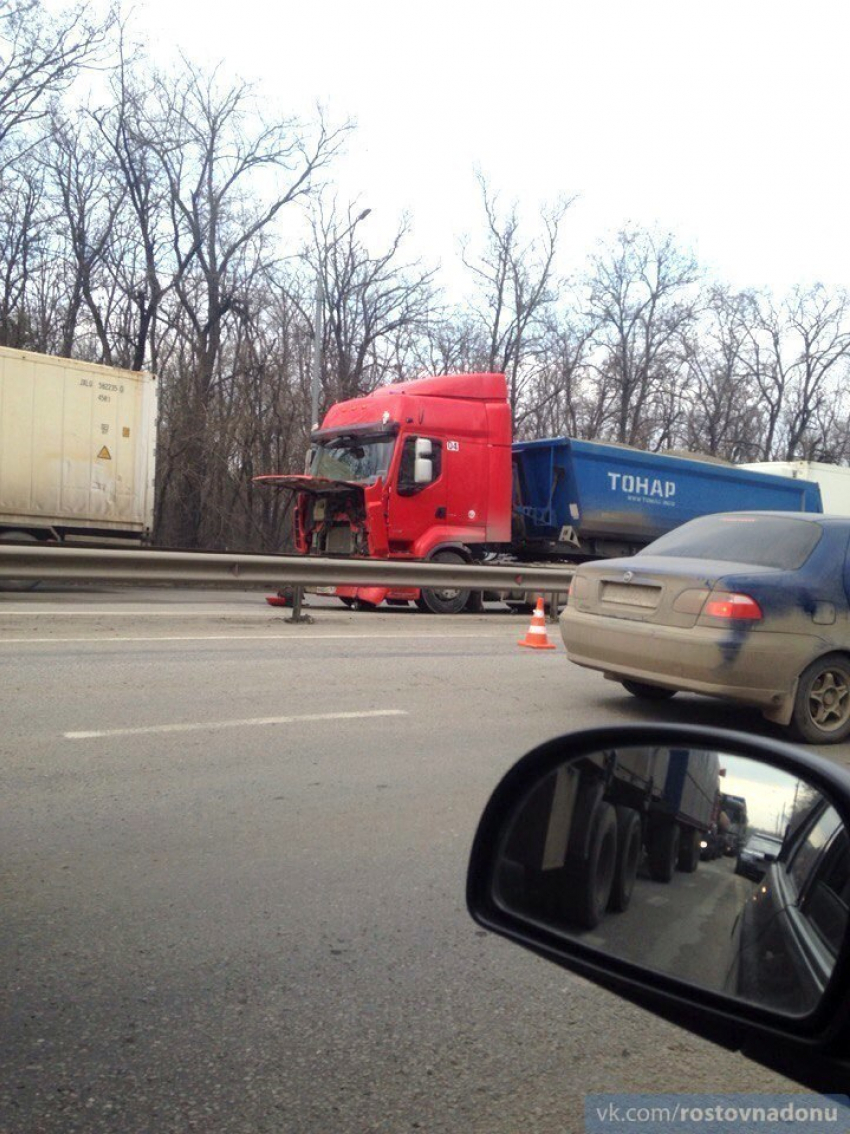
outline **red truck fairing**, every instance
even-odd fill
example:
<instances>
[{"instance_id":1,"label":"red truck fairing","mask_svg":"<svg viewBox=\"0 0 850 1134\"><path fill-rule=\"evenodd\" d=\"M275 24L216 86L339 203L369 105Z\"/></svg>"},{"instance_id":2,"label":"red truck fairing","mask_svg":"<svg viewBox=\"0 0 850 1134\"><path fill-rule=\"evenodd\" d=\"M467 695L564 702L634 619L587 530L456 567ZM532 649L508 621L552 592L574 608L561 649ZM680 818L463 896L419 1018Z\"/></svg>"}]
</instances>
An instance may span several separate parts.
<instances>
[{"instance_id":1,"label":"red truck fairing","mask_svg":"<svg viewBox=\"0 0 850 1134\"><path fill-rule=\"evenodd\" d=\"M382 387L371 395L333 405L318 430L312 434L311 475L276 475L257 477L257 481L296 491L295 540L299 553L342 554L397 558L426 559L442 549L453 548L472 558L487 546L509 543L511 532L511 421L504 376L491 373L434 377ZM376 604L384 597L417 598L418 592L398 592L344 588L337 592L341 598L359 598ZM414 483L417 441L430 442L431 479L426 483Z\"/></svg>"}]
</instances>

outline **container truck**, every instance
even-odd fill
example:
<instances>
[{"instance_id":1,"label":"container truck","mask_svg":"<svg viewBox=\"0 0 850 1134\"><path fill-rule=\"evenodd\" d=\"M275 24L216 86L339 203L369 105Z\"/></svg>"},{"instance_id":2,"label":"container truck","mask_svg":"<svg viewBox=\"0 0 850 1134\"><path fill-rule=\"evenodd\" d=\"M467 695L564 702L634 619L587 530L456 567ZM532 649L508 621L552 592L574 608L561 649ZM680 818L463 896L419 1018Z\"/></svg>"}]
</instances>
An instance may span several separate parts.
<instances>
[{"instance_id":1,"label":"container truck","mask_svg":"<svg viewBox=\"0 0 850 1134\"><path fill-rule=\"evenodd\" d=\"M0 347L0 539L8 541L94 542L116 544L139 544L150 539L153 517L157 392L152 375Z\"/></svg>"},{"instance_id":2,"label":"container truck","mask_svg":"<svg viewBox=\"0 0 850 1134\"><path fill-rule=\"evenodd\" d=\"M594 928L608 910L621 913L628 908L639 871L653 881L669 883L677 869L689 873L699 868L700 842L712 823L719 791L720 759L717 752L682 748L629 748L602 752L556 770L523 802L506 843L499 883L505 903L510 905L516 894L565 923L587 929Z\"/></svg>"},{"instance_id":3,"label":"container truck","mask_svg":"<svg viewBox=\"0 0 850 1134\"><path fill-rule=\"evenodd\" d=\"M674 527L704 513L742 509L821 511L818 485L701 460L650 454L624 446L560 438L513 443L511 416L503 374L472 374L433 377L383 387L370 395L333 405L313 436L308 471L305 475L266 474L257 481L295 491L294 538L299 553L408 559L461 563L500 557L506 561L562 563L600 557L630 555ZM481 604L479 592L338 586L333 592L348 605L374 606L384 601L416 604L435 613L455 613Z\"/></svg>"},{"instance_id":4,"label":"container truck","mask_svg":"<svg viewBox=\"0 0 850 1134\"><path fill-rule=\"evenodd\" d=\"M850 515L850 468L821 462L798 460L794 461L761 462L742 464L742 469L754 471L817 483L820 490L824 513L845 516Z\"/></svg>"}]
</instances>

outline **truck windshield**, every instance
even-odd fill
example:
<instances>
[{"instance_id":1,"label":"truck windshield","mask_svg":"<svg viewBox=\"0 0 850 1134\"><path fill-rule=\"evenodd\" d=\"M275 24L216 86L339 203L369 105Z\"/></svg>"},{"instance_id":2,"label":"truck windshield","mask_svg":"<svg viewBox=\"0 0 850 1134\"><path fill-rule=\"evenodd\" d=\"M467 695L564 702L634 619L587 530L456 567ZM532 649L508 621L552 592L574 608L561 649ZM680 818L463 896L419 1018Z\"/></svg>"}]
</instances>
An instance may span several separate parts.
<instances>
[{"instance_id":1,"label":"truck windshield","mask_svg":"<svg viewBox=\"0 0 850 1134\"><path fill-rule=\"evenodd\" d=\"M328 479L373 483L380 477L385 478L389 467L395 440L395 436L383 435L363 437L341 435L337 437L324 439L314 447L310 467L311 475Z\"/></svg>"}]
</instances>

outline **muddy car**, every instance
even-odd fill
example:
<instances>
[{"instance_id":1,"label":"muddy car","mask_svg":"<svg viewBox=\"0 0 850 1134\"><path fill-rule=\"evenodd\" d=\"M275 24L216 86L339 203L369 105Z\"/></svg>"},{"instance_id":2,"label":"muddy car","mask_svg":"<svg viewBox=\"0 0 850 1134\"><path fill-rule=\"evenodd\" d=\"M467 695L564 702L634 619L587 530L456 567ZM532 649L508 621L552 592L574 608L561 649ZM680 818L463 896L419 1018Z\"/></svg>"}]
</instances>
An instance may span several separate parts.
<instances>
[{"instance_id":1,"label":"muddy car","mask_svg":"<svg viewBox=\"0 0 850 1134\"><path fill-rule=\"evenodd\" d=\"M850 735L850 621L848 605L850 518L784 513L726 513L696 519L662 537L634 557L584 564L576 573L560 625L570 662L601 671L637 697L661 701L682 690L720 697L759 707L767 718L791 729L799 738L812 743L836 743Z\"/></svg>"}]
</instances>

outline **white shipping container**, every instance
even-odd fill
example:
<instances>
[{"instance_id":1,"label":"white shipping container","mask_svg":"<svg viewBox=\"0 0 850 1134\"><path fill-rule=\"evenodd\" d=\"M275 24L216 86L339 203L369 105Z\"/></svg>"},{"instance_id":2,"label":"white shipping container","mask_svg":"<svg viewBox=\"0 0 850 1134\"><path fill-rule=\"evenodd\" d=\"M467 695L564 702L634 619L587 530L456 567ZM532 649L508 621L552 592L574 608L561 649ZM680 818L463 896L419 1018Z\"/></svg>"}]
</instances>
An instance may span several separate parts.
<instances>
[{"instance_id":1,"label":"white shipping container","mask_svg":"<svg viewBox=\"0 0 850 1134\"><path fill-rule=\"evenodd\" d=\"M843 516L850 516L850 468L826 463L799 460L782 462L763 462L744 464L740 468L816 482L820 488L824 514Z\"/></svg>"},{"instance_id":2,"label":"white shipping container","mask_svg":"<svg viewBox=\"0 0 850 1134\"><path fill-rule=\"evenodd\" d=\"M157 388L153 375L0 347L0 530L51 531L63 536L107 533L139 538L150 530L153 518Z\"/></svg>"}]
</instances>

